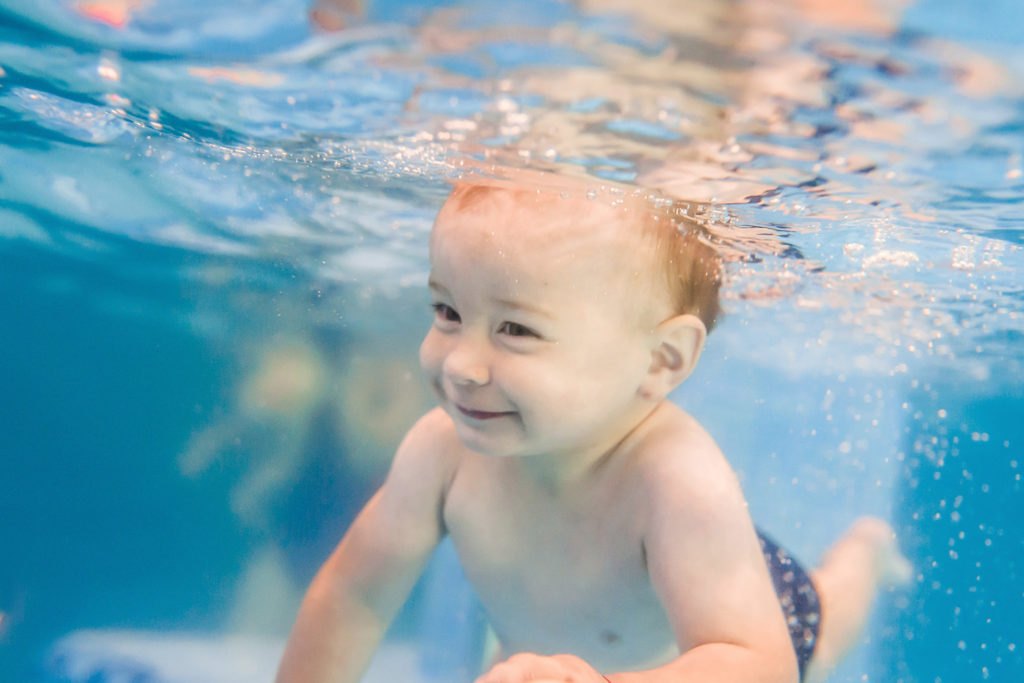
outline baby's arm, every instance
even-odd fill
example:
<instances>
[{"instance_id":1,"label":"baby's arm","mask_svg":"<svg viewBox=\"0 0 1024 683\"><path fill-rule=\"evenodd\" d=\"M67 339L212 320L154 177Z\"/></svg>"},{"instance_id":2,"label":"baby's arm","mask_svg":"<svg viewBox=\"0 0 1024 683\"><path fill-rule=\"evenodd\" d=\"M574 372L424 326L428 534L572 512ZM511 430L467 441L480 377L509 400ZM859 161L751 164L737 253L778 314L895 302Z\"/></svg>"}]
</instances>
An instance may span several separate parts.
<instances>
[{"instance_id":1,"label":"baby's arm","mask_svg":"<svg viewBox=\"0 0 1024 683\"><path fill-rule=\"evenodd\" d=\"M655 458L649 480L650 506L644 543L649 573L672 624L682 655L666 666L651 671L610 675L612 683L657 683L663 681L796 683L798 676L795 656L782 613L742 493L730 467L710 442L702 455L691 452L686 458L663 452L664 458Z\"/></svg>"},{"instance_id":2,"label":"baby's arm","mask_svg":"<svg viewBox=\"0 0 1024 683\"><path fill-rule=\"evenodd\" d=\"M362 510L336 549L317 573L303 601L277 674L277 683L354 683L359 680L392 618L403 603L431 553L444 534L442 515L443 498L455 466L455 452L445 446L453 441L445 437L447 416L435 409L416 424L399 447L385 483Z\"/></svg>"}]
</instances>

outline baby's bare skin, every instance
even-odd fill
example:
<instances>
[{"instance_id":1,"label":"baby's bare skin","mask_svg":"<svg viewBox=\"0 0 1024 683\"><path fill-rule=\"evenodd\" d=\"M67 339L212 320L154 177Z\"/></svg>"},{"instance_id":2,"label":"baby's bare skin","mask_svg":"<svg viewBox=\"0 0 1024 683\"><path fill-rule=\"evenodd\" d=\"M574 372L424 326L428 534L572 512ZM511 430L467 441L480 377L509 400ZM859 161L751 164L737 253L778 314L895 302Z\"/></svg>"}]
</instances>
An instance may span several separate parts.
<instances>
[{"instance_id":1,"label":"baby's bare skin","mask_svg":"<svg viewBox=\"0 0 1024 683\"><path fill-rule=\"evenodd\" d=\"M385 484L362 513L311 587L282 664L281 680L357 680L379 638L437 543L450 533L468 577L481 596L504 655L515 655L482 676L480 681L602 680L601 669L614 681L796 680L795 656L736 478L709 436L690 417L664 399L694 367L707 332L695 315L676 314L649 274L653 247L630 229L642 206L595 199L563 188L553 193L497 191L463 210L441 210L430 244L436 318L421 347L421 363L441 405L409 431Z\"/></svg>"},{"instance_id":2,"label":"baby's bare skin","mask_svg":"<svg viewBox=\"0 0 1024 683\"><path fill-rule=\"evenodd\" d=\"M505 659L484 672L477 683L569 682L580 683L707 683L724 682L795 683L798 677L794 649L737 478L710 436L666 396L692 372L703 346L707 327L697 315L678 312L659 269L659 240L641 238L643 204L612 194L612 201L569 187L518 190L484 184L453 195L439 215L432 234L430 283L436 317L421 346L420 362L440 405L415 424L399 448L386 482L366 506L309 588L282 662L278 682L355 683L436 545L449 534L466 573L481 598ZM863 597L845 620L861 619L877 586L876 572L856 572L865 576ZM842 554L865 567L878 553L863 543Z\"/></svg>"},{"instance_id":3,"label":"baby's bare skin","mask_svg":"<svg viewBox=\"0 0 1024 683\"><path fill-rule=\"evenodd\" d=\"M744 578L713 560L716 554L739 557L736 567L764 567L752 526L747 522L738 488L718 449L695 421L673 405L663 404L622 443L580 480L561 488L547 483L522 459L492 459L460 448L456 438L450 444L461 455L444 507L444 518L468 576L483 601L504 652L575 653L596 669L608 672L643 669L664 665L679 656L680 642L686 650L708 640L715 631L739 641L745 637L779 643L779 651L788 657L789 646L766 571ZM703 523L704 515L674 514L702 497L708 506L732 502L737 508L730 516L716 510L722 524L720 547L696 546L696 539L708 536L707 527L696 532L692 526ZM685 591L666 584L673 575L701 578L701 599L689 604ZM749 621L747 607L761 602L762 622L748 633L738 624ZM663 598L671 596L681 612L674 620L681 626L677 641ZM688 627L711 596L716 593L714 614L702 614L698 628ZM743 614L730 614L730 606L743 609ZM665 500L665 493L680 500Z\"/></svg>"}]
</instances>

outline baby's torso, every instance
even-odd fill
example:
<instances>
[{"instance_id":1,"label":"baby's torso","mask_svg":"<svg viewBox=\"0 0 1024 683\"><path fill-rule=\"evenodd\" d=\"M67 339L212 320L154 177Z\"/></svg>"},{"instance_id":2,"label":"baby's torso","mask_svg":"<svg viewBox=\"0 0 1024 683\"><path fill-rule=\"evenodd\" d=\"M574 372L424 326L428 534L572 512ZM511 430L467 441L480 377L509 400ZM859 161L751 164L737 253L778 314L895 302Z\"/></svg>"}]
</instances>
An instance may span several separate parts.
<instances>
[{"instance_id":1,"label":"baby's torso","mask_svg":"<svg viewBox=\"0 0 1024 683\"><path fill-rule=\"evenodd\" d=\"M665 661L676 654L672 631L647 574L642 544L645 510L642 487L636 481L608 475L570 497L549 495L518 474L514 461L468 456L463 462L449 490L444 510L445 520L467 576L480 596L506 655L523 650L543 654L569 653L581 656L599 669L642 669Z\"/></svg>"}]
</instances>

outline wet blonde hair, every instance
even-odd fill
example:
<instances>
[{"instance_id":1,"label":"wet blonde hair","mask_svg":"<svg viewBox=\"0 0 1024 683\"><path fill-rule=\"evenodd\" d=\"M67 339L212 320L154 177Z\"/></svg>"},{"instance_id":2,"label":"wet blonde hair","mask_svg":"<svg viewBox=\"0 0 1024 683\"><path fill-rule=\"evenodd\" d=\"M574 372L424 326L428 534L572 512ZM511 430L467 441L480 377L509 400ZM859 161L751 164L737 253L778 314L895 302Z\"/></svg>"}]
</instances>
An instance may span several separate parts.
<instances>
[{"instance_id":1,"label":"wet blonde hair","mask_svg":"<svg viewBox=\"0 0 1024 683\"><path fill-rule=\"evenodd\" d=\"M648 234L656 241L654 251L659 261L657 267L664 279L665 287L675 314L693 314L701 319L708 332L712 330L721 314L720 291L722 280L722 264L720 254L709 244L707 232L700 223L686 214L682 208L667 200L657 199L657 205L649 209L645 226Z\"/></svg>"},{"instance_id":2,"label":"wet blonde hair","mask_svg":"<svg viewBox=\"0 0 1024 683\"><path fill-rule=\"evenodd\" d=\"M496 196L505 196L513 200L526 199L555 207L560 200L581 195L596 201L605 201L613 206L621 206L634 217L629 223L651 248L654 260L650 280L655 290L666 295L673 315L691 314L700 318L710 333L721 313L719 294L722 281L721 257L710 244L707 230L696 220L686 214L685 208L660 195L644 191L629 191L607 186L586 187L583 181L549 174L536 174L545 180L543 187L531 174L531 182L525 183L519 178L508 180L501 178L475 178L459 181L452 190L442 211L469 211Z\"/></svg>"}]
</instances>

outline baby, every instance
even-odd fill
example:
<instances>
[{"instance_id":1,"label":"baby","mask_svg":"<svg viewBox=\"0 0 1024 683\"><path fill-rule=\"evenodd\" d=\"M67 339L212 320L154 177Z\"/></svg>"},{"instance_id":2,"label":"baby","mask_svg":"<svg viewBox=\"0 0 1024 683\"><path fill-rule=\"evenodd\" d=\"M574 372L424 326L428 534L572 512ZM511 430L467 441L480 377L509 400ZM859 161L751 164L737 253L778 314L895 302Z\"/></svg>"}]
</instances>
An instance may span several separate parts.
<instances>
[{"instance_id":1,"label":"baby","mask_svg":"<svg viewBox=\"0 0 1024 683\"><path fill-rule=\"evenodd\" d=\"M755 531L736 477L714 441L693 418L665 398L692 373L719 309L720 266L714 250L700 240L699 229L666 205L638 195L561 180L544 184L482 178L458 184L438 214L429 245L434 321L421 346L421 362L441 405L416 422L398 449L388 476L314 579L300 610L279 670L278 683L358 681L381 637L441 539L450 535L500 644L500 658L476 683L723 681L792 682L827 671L856 639L877 589L902 565L890 528L880 520L862 519L833 547L811 580L787 554Z\"/></svg>"}]
</instances>

